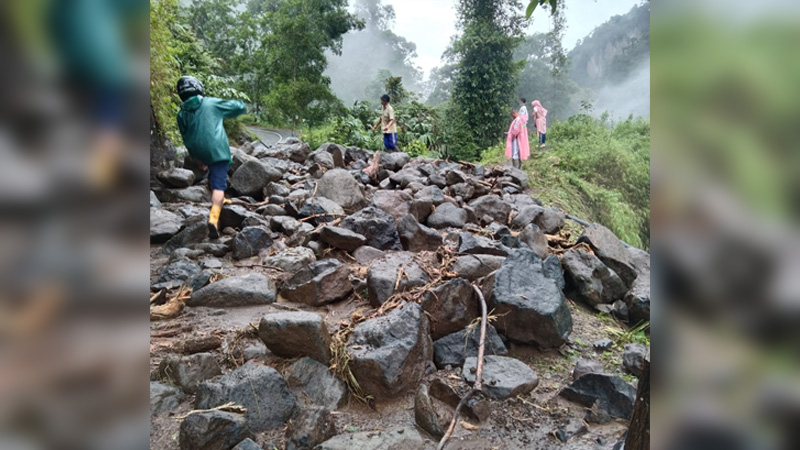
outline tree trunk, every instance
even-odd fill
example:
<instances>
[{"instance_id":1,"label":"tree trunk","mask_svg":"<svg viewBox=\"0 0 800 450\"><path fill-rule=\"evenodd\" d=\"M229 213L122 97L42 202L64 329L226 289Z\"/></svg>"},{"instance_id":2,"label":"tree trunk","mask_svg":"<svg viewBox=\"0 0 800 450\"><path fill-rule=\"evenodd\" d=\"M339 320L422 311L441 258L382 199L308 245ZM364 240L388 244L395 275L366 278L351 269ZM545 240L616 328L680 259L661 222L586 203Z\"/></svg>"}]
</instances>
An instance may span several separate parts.
<instances>
[{"instance_id":1,"label":"tree trunk","mask_svg":"<svg viewBox=\"0 0 800 450\"><path fill-rule=\"evenodd\" d=\"M650 362L649 354L642 367L642 374L639 379L636 400L624 448L627 450L650 450Z\"/></svg>"}]
</instances>

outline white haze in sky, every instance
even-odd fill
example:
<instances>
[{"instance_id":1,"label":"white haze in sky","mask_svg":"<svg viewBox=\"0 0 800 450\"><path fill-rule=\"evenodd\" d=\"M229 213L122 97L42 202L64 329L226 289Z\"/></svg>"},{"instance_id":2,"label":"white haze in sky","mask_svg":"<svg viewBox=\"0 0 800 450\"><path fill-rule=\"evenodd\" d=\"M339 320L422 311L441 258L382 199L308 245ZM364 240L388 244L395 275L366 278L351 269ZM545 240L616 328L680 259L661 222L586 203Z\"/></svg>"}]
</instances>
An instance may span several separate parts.
<instances>
[{"instance_id":1,"label":"white haze in sky","mask_svg":"<svg viewBox=\"0 0 800 450\"><path fill-rule=\"evenodd\" d=\"M635 70L631 76L620 84L604 87L596 92L596 100L594 104L594 115L598 115L605 111L610 112L615 120L625 120L630 115L650 118L650 57L640 67Z\"/></svg>"}]
</instances>

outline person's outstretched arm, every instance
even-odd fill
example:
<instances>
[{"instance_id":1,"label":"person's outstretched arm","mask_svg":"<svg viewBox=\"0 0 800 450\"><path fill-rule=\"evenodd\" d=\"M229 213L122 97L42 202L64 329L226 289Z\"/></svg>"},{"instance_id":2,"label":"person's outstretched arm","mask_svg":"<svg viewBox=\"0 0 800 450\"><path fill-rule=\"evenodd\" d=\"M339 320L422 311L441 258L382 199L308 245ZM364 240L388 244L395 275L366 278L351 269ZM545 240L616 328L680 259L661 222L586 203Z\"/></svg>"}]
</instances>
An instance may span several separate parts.
<instances>
[{"instance_id":1,"label":"person's outstretched arm","mask_svg":"<svg viewBox=\"0 0 800 450\"><path fill-rule=\"evenodd\" d=\"M246 113L246 107L244 103L240 100L218 100L216 103L216 107L222 114L223 118L233 118Z\"/></svg>"}]
</instances>

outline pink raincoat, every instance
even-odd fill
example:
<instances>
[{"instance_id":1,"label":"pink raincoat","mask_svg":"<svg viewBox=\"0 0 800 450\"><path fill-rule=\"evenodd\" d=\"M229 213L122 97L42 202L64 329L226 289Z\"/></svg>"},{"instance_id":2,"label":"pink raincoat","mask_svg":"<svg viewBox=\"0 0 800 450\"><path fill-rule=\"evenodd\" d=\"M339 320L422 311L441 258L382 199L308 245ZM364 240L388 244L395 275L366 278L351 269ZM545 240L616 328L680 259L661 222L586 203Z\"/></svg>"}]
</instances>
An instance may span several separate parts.
<instances>
[{"instance_id":1,"label":"pink raincoat","mask_svg":"<svg viewBox=\"0 0 800 450\"><path fill-rule=\"evenodd\" d=\"M527 128L525 125L524 117L520 115L513 120L508 131L506 149L506 157L510 159L513 156L512 143L514 139L518 140L520 160L526 160L529 158L530 154L529 142Z\"/></svg>"},{"instance_id":2,"label":"pink raincoat","mask_svg":"<svg viewBox=\"0 0 800 450\"><path fill-rule=\"evenodd\" d=\"M541 134L546 134L546 119L547 111L541 104L539 100L535 100L532 102L533 112L533 117L536 130Z\"/></svg>"}]
</instances>

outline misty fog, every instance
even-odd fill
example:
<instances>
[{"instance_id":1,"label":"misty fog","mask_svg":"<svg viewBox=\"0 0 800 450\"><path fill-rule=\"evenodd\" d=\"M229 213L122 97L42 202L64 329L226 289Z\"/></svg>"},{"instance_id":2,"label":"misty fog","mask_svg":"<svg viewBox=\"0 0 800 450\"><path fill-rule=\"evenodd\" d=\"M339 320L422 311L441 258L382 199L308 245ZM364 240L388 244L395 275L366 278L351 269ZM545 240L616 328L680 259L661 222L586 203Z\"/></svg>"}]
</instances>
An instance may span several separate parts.
<instances>
[{"instance_id":1,"label":"misty fog","mask_svg":"<svg viewBox=\"0 0 800 450\"><path fill-rule=\"evenodd\" d=\"M650 119L650 58L648 57L627 79L617 84L605 86L595 92L594 115L598 116L607 110L615 120L624 120L632 113L634 117L639 116Z\"/></svg>"}]
</instances>

